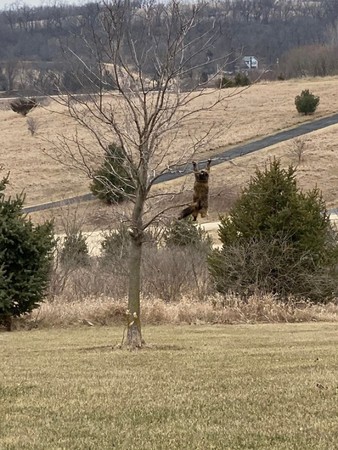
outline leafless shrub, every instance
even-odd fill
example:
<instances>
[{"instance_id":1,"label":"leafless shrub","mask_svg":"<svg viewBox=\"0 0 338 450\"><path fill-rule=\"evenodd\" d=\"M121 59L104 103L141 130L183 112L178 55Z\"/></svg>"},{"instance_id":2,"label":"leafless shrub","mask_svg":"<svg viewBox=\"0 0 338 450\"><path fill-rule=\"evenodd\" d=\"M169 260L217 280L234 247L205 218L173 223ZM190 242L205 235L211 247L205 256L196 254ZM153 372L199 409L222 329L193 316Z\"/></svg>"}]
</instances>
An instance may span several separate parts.
<instances>
[{"instance_id":1,"label":"leafless shrub","mask_svg":"<svg viewBox=\"0 0 338 450\"><path fill-rule=\"evenodd\" d=\"M90 258L88 252L87 239L83 232L86 223L87 215L81 209L79 205L67 205L60 208L60 212L59 222L61 226L57 238L57 243L52 271L51 270L48 297L52 301L57 297L61 295L70 300L71 298L81 299L90 295L101 295L101 293L110 294L108 285L106 290L102 288L108 284L103 281L104 271L98 268L98 264L96 258ZM68 242L68 248L64 247Z\"/></svg>"},{"instance_id":2,"label":"leafless shrub","mask_svg":"<svg viewBox=\"0 0 338 450\"><path fill-rule=\"evenodd\" d=\"M27 126L28 130L31 134L33 136L35 135L38 129L39 125L38 121L32 117L28 117L27 120Z\"/></svg>"},{"instance_id":3,"label":"leafless shrub","mask_svg":"<svg viewBox=\"0 0 338 450\"><path fill-rule=\"evenodd\" d=\"M146 244L142 267L143 278L142 293L143 297L154 296L167 302L178 301L184 296L191 296L196 299L203 300L210 294L209 276L206 259L206 253L189 246L180 248L158 248L152 240ZM75 299L79 301L88 297L105 295L117 299L127 295L128 253L128 247L111 249L108 253L104 253L102 257L91 257L86 265L81 267L70 264L60 264L60 258L57 252L55 256L54 267L51 274L48 298L52 301L61 296L68 301Z\"/></svg>"},{"instance_id":4,"label":"leafless shrub","mask_svg":"<svg viewBox=\"0 0 338 450\"><path fill-rule=\"evenodd\" d=\"M179 301L184 296L191 296L199 300L204 300L210 292L209 276L206 259L206 253L189 246L181 247L154 249L148 249L144 258L143 271L143 290L145 296L148 293L167 302Z\"/></svg>"},{"instance_id":5,"label":"leafless shrub","mask_svg":"<svg viewBox=\"0 0 338 450\"><path fill-rule=\"evenodd\" d=\"M304 155L307 150L307 146L306 141L302 138L299 137L292 140L290 146L290 152L293 157L296 161L297 165L299 165L304 162Z\"/></svg>"},{"instance_id":6,"label":"leafless shrub","mask_svg":"<svg viewBox=\"0 0 338 450\"><path fill-rule=\"evenodd\" d=\"M99 258L90 258L89 264L81 267L68 265L64 266L57 264L55 265L51 275L51 281L48 296L52 302L60 295L67 301L81 301L88 297L97 297L103 295L118 299L127 295L126 276L121 266L103 266Z\"/></svg>"},{"instance_id":7,"label":"leafless shrub","mask_svg":"<svg viewBox=\"0 0 338 450\"><path fill-rule=\"evenodd\" d=\"M78 233L83 231L86 224L87 218L87 212L82 209L81 210L81 206L78 202L77 204L73 204L62 206L59 211L60 218L59 221L61 225L60 232L64 233L66 236L74 234L78 234Z\"/></svg>"}]
</instances>

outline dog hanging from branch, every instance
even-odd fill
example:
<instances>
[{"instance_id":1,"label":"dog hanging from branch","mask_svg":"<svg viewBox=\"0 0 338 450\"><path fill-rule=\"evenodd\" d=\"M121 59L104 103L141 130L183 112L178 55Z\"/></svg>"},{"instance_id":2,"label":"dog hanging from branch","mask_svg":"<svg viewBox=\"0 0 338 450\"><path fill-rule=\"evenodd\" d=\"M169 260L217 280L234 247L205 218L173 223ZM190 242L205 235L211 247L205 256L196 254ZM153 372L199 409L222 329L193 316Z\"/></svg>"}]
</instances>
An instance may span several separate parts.
<instances>
[{"instance_id":1,"label":"dog hanging from branch","mask_svg":"<svg viewBox=\"0 0 338 450\"><path fill-rule=\"evenodd\" d=\"M193 220L196 221L198 214L203 218L207 216L208 210L209 184L209 175L210 171L211 159L209 159L207 163L206 168L199 170L196 162L192 162L193 166L195 178L194 186L193 201L189 206L182 210L178 218L179 220L187 217L191 215L193 216Z\"/></svg>"}]
</instances>

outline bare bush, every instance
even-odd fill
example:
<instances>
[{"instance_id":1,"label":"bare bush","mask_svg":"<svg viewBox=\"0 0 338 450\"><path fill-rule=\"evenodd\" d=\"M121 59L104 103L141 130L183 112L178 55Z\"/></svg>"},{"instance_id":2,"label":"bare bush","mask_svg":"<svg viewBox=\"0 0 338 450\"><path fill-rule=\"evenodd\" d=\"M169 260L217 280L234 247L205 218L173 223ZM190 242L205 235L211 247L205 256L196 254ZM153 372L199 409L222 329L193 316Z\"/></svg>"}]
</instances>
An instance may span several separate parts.
<instances>
[{"instance_id":1,"label":"bare bush","mask_svg":"<svg viewBox=\"0 0 338 450\"><path fill-rule=\"evenodd\" d=\"M304 139L300 138L295 138L297 139L292 140L290 146L290 152L292 156L296 159L296 164L299 165L303 162L304 162L304 155L307 149L306 142Z\"/></svg>"},{"instance_id":2,"label":"bare bush","mask_svg":"<svg viewBox=\"0 0 338 450\"><path fill-rule=\"evenodd\" d=\"M180 301L184 296L188 296L197 300L204 300L210 292L209 275L206 260L206 253L190 246L182 247L165 248L157 250L153 249L147 249L143 266L143 283L142 290L144 294L149 293L154 296L167 302Z\"/></svg>"},{"instance_id":3,"label":"bare bush","mask_svg":"<svg viewBox=\"0 0 338 450\"><path fill-rule=\"evenodd\" d=\"M31 134L33 136L35 135L39 127L39 124L37 120L31 117L28 117L27 120L27 126L28 130Z\"/></svg>"},{"instance_id":4,"label":"bare bush","mask_svg":"<svg viewBox=\"0 0 338 450\"><path fill-rule=\"evenodd\" d=\"M205 300L210 293L209 276L206 259L206 253L190 246L179 248L158 248L152 241L146 244L142 267L143 280L142 289L143 298L151 296L161 299L167 302L178 302L183 296L188 296L197 300ZM61 296L69 302L75 299L79 301L88 297L105 295L115 299L123 298L127 293L128 259L128 249L117 247L115 252L104 253L102 257L97 258L93 257L89 258L86 265L82 266L75 264L60 264L60 258L58 253L55 257L54 267L51 274L49 294L50 302Z\"/></svg>"},{"instance_id":5,"label":"bare bush","mask_svg":"<svg viewBox=\"0 0 338 450\"><path fill-rule=\"evenodd\" d=\"M88 297L97 297L104 295L112 298L119 299L123 297L127 294L125 262L120 261L107 265L107 263L103 264L101 258L90 258L86 266L70 265L61 265L56 261L51 276L51 281L48 296L51 301L55 300L58 296L62 296L66 301L81 301Z\"/></svg>"}]
</instances>

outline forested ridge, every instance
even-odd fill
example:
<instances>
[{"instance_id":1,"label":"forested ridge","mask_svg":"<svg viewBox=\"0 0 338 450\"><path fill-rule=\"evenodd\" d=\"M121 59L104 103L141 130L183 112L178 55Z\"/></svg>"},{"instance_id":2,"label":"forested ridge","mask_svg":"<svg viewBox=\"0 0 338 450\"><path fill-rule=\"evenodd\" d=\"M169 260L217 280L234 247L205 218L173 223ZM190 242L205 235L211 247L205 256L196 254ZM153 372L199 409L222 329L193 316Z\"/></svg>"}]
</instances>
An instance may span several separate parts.
<instances>
[{"instance_id":1,"label":"forested ridge","mask_svg":"<svg viewBox=\"0 0 338 450\"><path fill-rule=\"evenodd\" d=\"M325 76L338 73L338 2L334 0L309 1L305 0L222 0L208 2L201 10L202 20L192 32L199 36L212 25L219 30L220 37L206 53L199 55L203 68L196 76L208 76L217 70L217 58L225 53L229 54L227 70L231 72L238 70L238 62L243 55L253 55L259 60L259 69L271 72L271 77L286 78L304 76ZM73 66L68 68L64 58L64 50L65 46L75 49L78 55L82 54L83 42L81 38L84 32L97 27L102 8L101 3L89 3L82 5L69 5L56 3L33 8L17 2L0 11L0 90L7 91L15 90L25 92L36 91L53 92L53 82L49 74L57 73L66 87L73 91L79 90L81 86L77 86L72 76ZM157 20L150 22L156 26L160 39L163 9L162 3L155 3L152 8ZM143 3L138 1L128 2L128 7L142 13ZM185 2L185 7L188 11L194 8L194 3ZM133 20L134 35L137 36L138 22ZM149 77L155 76L153 67L148 67ZM199 72L195 60L191 71ZM211 64L204 65L209 59ZM96 61L88 61L90 65Z\"/></svg>"}]
</instances>

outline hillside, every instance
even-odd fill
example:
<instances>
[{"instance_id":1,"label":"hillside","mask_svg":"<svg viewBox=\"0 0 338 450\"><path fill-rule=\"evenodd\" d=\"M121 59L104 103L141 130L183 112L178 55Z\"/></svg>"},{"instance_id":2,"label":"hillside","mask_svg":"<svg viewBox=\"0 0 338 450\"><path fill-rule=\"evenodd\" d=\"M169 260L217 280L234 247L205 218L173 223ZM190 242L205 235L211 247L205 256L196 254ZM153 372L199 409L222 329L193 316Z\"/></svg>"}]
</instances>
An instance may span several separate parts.
<instances>
[{"instance_id":1,"label":"hillside","mask_svg":"<svg viewBox=\"0 0 338 450\"><path fill-rule=\"evenodd\" d=\"M197 159L203 159L230 146L268 135L303 122L334 113L338 111L337 77L294 80L281 82L259 83L226 100L223 105L207 116L201 114L184 125L176 138L170 156L181 155L189 145L211 123L217 123L217 136L201 150ZM61 136L72 137L76 132L91 146L93 153L100 154L94 142L90 143L88 136L78 127L61 106L51 101L48 106L36 108L29 115L37 125L37 133L32 136L27 128L27 119L15 114L3 102L0 114L0 131L3 143L0 160L4 170L11 172L9 193L14 194L24 190L26 194L26 204L31 205L60 199L88 192L89 181L84 174L69 165L65 166L55 159L55 148ZM297 163L297 148L304 144L304 151L298 173L300 186L307 189L317 186L323 191L324 197L330 207L338 205L338 152L335 146L338 130L338 126L332 126L323 130L305 135L296 142L289 141L238 159L233 164L225 163L214 168L211 183L211 205L211 214L221 212L226 206L223 198L233 198L247 181L257 166L261 167L271 156L279 156L287 164L291 162ZM320 106L313 117L300 116L296 111L293 98L304 89L308 89L320 97ZM155 188L181 190L183 181L181 179ZM184 189L189 197L191 181L188 176ZM221 95L228 95L231 90L223 90ZM210 97L219 95L219 90Z\"/></svg>"}]
</instances>

